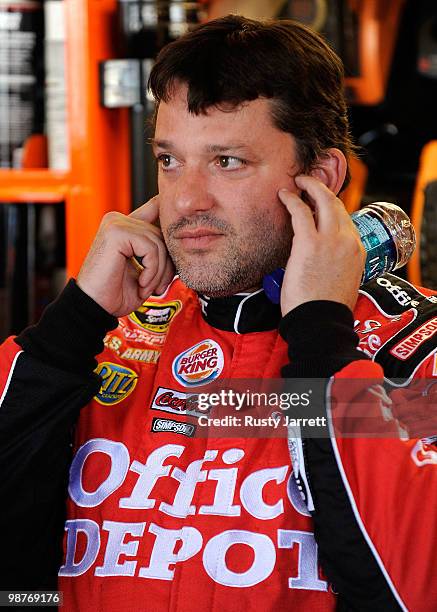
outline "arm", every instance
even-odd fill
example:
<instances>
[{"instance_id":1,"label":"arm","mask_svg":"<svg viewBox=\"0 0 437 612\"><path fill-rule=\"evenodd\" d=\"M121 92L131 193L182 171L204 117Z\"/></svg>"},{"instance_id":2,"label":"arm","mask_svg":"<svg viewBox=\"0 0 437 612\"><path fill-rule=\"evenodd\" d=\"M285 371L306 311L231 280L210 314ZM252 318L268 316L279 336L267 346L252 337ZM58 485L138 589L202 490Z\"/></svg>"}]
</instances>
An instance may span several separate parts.
<instances>
[{"instance_id":1,"label":"arm","mask_svg":"<svg viewBox=\"0 0 437 612\"><path fill-rule=\"evenodd\" d=\"M61 557L61 542L73 427L80 409L100 390L100 380L93 371L96 365L95 356L103 350L103 339L107 331L117 326L117 318L134 310L157 289L165 288L174 274L157 228L151 225L159 213L156 200L136 210L129 218L116 212L106 215L76 282L72 280L58 299L48 307L39 323L27 329L16 338L7 340L0 349L0 491L3 502L0 523L2 542L2 554L0 564L0 580L2 588L33 589L55 588ZM140 273L135 273L129 259L135 255L141 257L145 267Z\"/></svg>"},{"instance_id":2,"label":"arm","mask_svg":"<svg viewBox=\"0 0 437 612\"><path fill-rule=\"evenodd\" d=\"M70 459L72 430L79 411L99 390L100 378L92 372L96 365L95 356L102 351L104 334L117 326L117 319L111 316L79 289L74 281L70 281L58 299L48 307L39 323L27 329L15 339L11 338L0 347L1 378L0 405L0 453L1 497L4 501L1 515L2 552L0 572L2 588L55 588L57 571L61 557L61 540L64 518L64 503Z\"/></svg>"},{"instance_id":3,"label":"arm","mask_svg":"<svg viewBox=\"0 0 437 612\"><path fill-rule=\"evenodd\" d=\"M396 610L398 606L384 577L354 513L354 501L350 499L338 465L333 442L328 427L324 438L304 438L299 461L299 472L294 474L300 486L306 487L306 499L310 500L315 527L315 534L319 549L320 562L327 576L340 596L340 601L349 609L373 609ZM287 315L281 323L281 333L288 342L291 364L283 368L283 375L289 379L316 377L320 379L319 384L341 369L346 375L350 364L360 367L361 376L379 379L381 375L380 369L355 348L359 340L353 332L353 319L351 311L342 304L326 301L316 301L301 305ZM324 416L329 417L329 406L324 402ZM364 473L366 477L373 476L368 464ZM321 392L326 394L326 384Z\"/></svg>"},{"instance_id":4,"label":"arm","mask_svg":"<svg viewBox=\"0 0 437 612\"><path fill-rule=\"evenodd\" d=\"M294 238L292 256L300 265L291 265L287 271L294 282L284 291L285 305L281 333L289 344L290 365L284 368L283 375L289 379L316 377L324 378L326 382L324 408L328 424L325 438L308 438L304 440L296 475L310 500L322 567L340 594L340 609L355 610L433 610L437 599L434 556L437 537L434 514L437 500L437 453L430 448L418 450L419 440L400 440L395 422L379 419L378 436L367 434L351 437L341 436L342 426L358 405L364 415L380 415L380 400L371 390L384 382L383 369L357 350L358 339L353 330L354 280L349 274L361 275L353 270L353 255L344 252L344 240L341 260L337 262L335 247L342 239L332 227L326 239L327 250L323 253L324 233L305 217L310 233L299 222L299 213L306 214L300 203L289 200L288 206L293 218ZM311 234L315 229L320 252L311 264ZM429 365L426 361L415 376L426 375ZM314 275L312 285L305 287L309 275ZM299 248L304 232L306 248ZM305 267L308 274L299 276ZM391 407L396 414L396 403Z\"/></svg>"}]
</instances>

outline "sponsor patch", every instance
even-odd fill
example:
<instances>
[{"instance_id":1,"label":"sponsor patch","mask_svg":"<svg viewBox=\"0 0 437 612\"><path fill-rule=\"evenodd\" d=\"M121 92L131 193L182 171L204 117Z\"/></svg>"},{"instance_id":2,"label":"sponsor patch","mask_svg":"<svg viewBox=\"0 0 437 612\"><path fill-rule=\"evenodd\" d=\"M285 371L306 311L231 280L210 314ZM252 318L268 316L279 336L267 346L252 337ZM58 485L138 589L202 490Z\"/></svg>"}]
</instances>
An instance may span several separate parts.
<instances>
[{"instance_id":1,"label":"sponsor patch","mask_svg":"<svg viewBox=\"0 0 437 612\"><path fill-rule=\"evenodd\" d=\"M420 303L420 301L416 299L408 293L405 288L405 284L396 284L390 281L390 279L384 276L382 276L376 279L376 283L383 288L389 292L400 306L405 307L417 307Z\"/></svg>"},{"instance_id":2,"label":"sponsor patch","mask_svg":"<svg viewBox=\"0 0 437 612\"><path fill-rule=\"evenodd\" d=\"M193 437L196 430L196 425L189 423L185 423L169 419L164 418L154 417L152 422L152 426L151 431L155 433L173 433L183 435L187 437Z\"/></svg>"},{"instance_id":3,"label":"sponsor patch","mask_svg":"<svg viewBox=\"0 0 437 612\"><path fill-rule=\"evenodd\" d=\"M165 343L166 336L163 333L162 335L153 333L142 329L132 329L126 326L122 328L123 334L127 340L132 340L136 342L159 347Z\"/></svg>"},{"instance_id":4,"label":"sponsor patch","mask_svg":"<svg viewBox=\"0 0 437 612\"><path fill-rule=\"evenodd\" d=\"M206 413L196 411L197 405L197 394L188 394L163 387L159 387L156 392L152 402L151 409L170 413L183 415L186 414L193 416L200 416Z\"/></svg>"},{"instance_id":5,"label":"sponsor patch","mask_svg":"<svg viewBox=\"0 0 437 612\"><path fill-rule=\"evenodd\" d=\"M127 367L109 362L101 362L95 370L102 380L102 384L98 393L94 399L99 403L103 405L114 405L124 400L134 389L137 383L138 377L137 373Z\"/></svg>"},{"instance_id":6,"label":"sponsor patch","mask_svg":"<svg viewBox=\"0 0 437 612\"><path fill-rule=\"evenodd\" d=\"M205 339L181 353L174 359L172 367L173 375L178 382L187 387L201 386L209 383L218 378L223 369L224 363L224 357L223 352L219 344L210 339Z\"/></svg>"},{"instance_id":7,"label":"sponsor patch","mask_svg":"<svg viewBox=\"0 0 437 612\"><path fill-rule=\"evenodd\" d=\"M360 339L359 344L357 348L362 351L370 357L372 357L375 353L380 347L382 343L381 339L378 335L374 334L370 334L365 336Z\"/></svg>"},{"instance_id":8,"label":"sponsor patch","mask_svg":"<svg viewBox=\"0 0 437 612\"><path fill-rule=\"evenodd\" d=\"M381 322L374 320L370 319L364 321L361 326L361 321L358 320L354 322L354 328L356 333L365 334L370 333L381 327Z\"/></svg>"},{"instance_id":9,"label":"sponsor patch","mask_svg":"<svg viewBox=\"0 0 437 612\"><path fill-rule=\"evenodd\" d=\"M109 335L106 335L103 342L104 342L105 347L106 347L114 352L114 353L119 354L120 350L121 347L123 343L122 339L115 335L113 335L107 334Z\"/></svg>"},{"instance_id":10,"label":"sponsor patch","mask_svg":"<svg viewBox=\"0 0 437 612\"><path fill-rule=\"evenodd\" d=\"M360 289L360 293L371 298L385 316L390 316L399 315L412 308L416 308L420 312L437 303L437 295L426 296L408 282L390 273L386 273L381 276L367 283Z\"/></svg>"},{"instance_id":11,"label":"sponsor patch","mask_svg":"<svg viewBox=\"0 0 437 612\"><path fill-rule=\"evenodd\" d=\"M149 349L141 349L129 347L121 354L121 358L145 363L149 363L156 364L158 361L160 355L160 351Z\"/></svg>"},{"instance_id":12,"label":"sponsor patch","mask_svg":"<svg viewBox=\"0 0 437 612\"><path fill-rule=\"evenodd\" d=\"M419 327L412 333L406 337L389 351L393 356L401 360L405 360L415 353L421 345L437 333L437 317L433 317Z\"/></svg>"},{"instance_id":13,"label":"sponsor patch","mask_svg":"<svg viewBox=\"0 0 437 612\"><path fill-rule=\"evenodd\" d=\"M162 334L167 332L172 320L181 309L183 304L178 300L161 303L149 302L145 301L140 308L129 315L129 318L144 329L148 330L152 332Z\"/></svg>"},{"instance_id":14,"label":"sponsor patch","mask_svg":"<svg viewBox=\"0 0 437 612\"><path fill-rule=\"evenodd\" d=\"M132 347L123 348L123 340L117 336L108 334L104 339L104 345L118 355L123 359L145 363L155 364L158 362L161 352L160 350L147 349L143 349Z\"/></svg>"}]
</instances>

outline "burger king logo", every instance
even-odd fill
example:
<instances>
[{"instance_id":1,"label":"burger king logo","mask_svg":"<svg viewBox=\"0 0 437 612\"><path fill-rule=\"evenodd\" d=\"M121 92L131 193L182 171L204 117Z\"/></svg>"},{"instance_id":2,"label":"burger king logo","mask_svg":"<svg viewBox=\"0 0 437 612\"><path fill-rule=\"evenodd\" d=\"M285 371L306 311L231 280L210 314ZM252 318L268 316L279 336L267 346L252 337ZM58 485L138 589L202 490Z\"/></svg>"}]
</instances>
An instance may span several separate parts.
<instances>
[{"instance_id":1,"label":"burger king logo","mask_svg":"<svg viewBox=\"0 0 437 612\"><path fill-rule=\"evenodd\" d=\"M223 369L224 363L224 356L221 347L214 341L210 339L205 339L178 355L173 362L172 371L175 378L178 382L187 387L199 386L209 383L218 378Z\"/></svg>"}]
</instances>

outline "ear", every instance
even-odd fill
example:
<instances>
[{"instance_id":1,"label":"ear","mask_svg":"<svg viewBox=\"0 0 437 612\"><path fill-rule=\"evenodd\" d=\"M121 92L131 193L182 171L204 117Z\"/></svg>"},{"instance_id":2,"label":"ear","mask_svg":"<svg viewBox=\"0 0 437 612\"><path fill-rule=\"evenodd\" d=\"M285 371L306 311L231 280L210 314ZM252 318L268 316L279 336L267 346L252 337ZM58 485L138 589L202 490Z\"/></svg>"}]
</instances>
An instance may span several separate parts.
<instances>
[{"instance_id":1,"label":"ear","mask_svg":"<svg viewBox=\"0 0 437 612\"><path fill-rule=\"evenodd\" d=\"M333 192L337 195L343 185L347 169L347 163L345 155L338 148L329 148L322 156L318 158L314 167L309 174L322 182Z\"/></svg>"}]
</instances>

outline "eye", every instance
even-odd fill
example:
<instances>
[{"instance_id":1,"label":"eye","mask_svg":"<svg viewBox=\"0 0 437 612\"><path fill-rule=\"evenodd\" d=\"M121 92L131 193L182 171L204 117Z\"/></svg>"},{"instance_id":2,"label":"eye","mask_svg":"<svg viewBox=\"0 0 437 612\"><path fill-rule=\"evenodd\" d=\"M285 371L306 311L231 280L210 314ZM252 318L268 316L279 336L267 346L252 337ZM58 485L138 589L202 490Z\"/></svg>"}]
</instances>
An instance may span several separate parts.
<instances>
[{"instance_id":1,"label":"eye","mask_svg":"<svg viewBox=\"0 0 437 612\"><path fill-rule=\"evenodd\" d=\"M157 160L159 167L163 170L170 170L176 167L177 167L178 163L177 161L172 155L168 154L161 154L157 156Z\"/></svg>"},{"instance_id":2,"label":"eye","mask_svg":"<svg viewBox=\"0 0 437 612\"><path fill-rule=\"evenodd\" d=\"M241 158L230 156L221 156L217 158L216 164L223 169L235 170L243 168L247 162Z\"/></svg>"}]
</instances>

